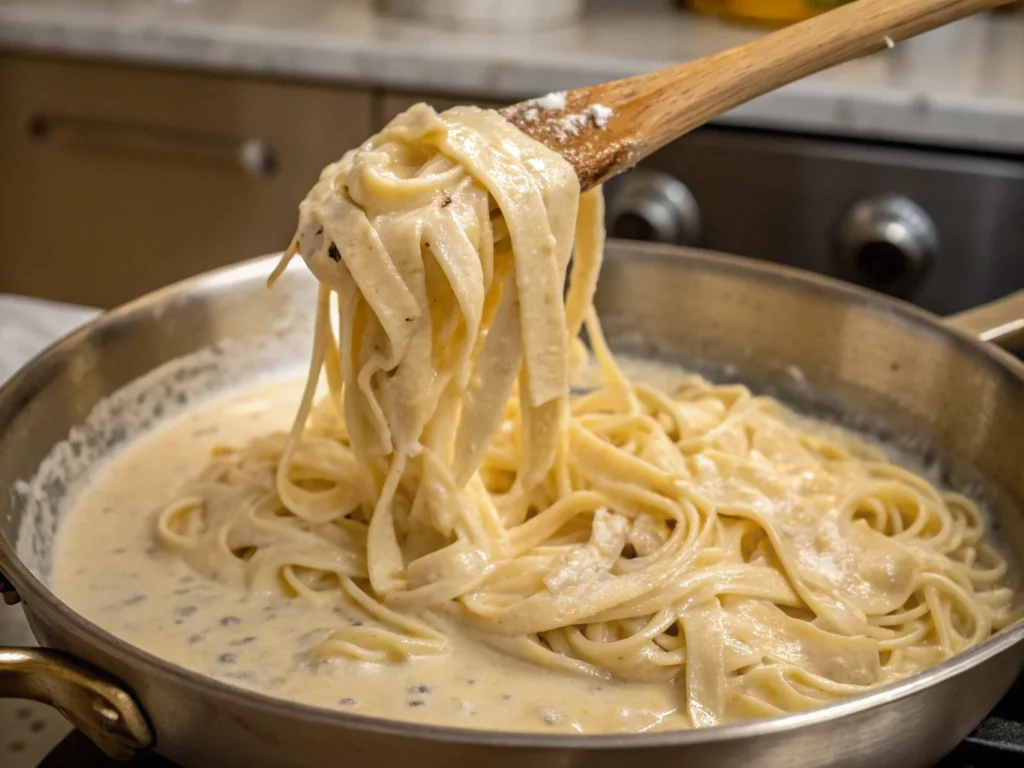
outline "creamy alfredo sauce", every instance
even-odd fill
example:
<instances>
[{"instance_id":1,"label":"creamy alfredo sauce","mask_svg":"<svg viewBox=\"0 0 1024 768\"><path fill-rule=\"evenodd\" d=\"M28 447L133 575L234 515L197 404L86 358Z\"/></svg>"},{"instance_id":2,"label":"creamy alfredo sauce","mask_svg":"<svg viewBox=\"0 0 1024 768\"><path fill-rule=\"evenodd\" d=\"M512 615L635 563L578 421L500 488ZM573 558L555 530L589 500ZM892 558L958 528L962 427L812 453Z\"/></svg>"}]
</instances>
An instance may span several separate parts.
<instances>
[{"instance_id":1,"label":"creamy alfredo sauce","mask_svg":"<svg viewBox=\"0 0 1024 768\"><path fill-rule=\"evenodd\" d=\"M301 380L268 386L191 412L128 447L77 500L62 525L54 557L53 590L69 606L106 630L159 657L229 683L298 702L381 717L465 727L572 732L638 732L654 728L688 728L682 683L626 684L552 671L492 650L446 626L453 650L445 657L421 657L405 663L377 665L338 659L317 662L310 652L342 622L366 621L343 606L317 607L299 600L243 593L195 574L178 556L159 545L154 536L154 517L186 480L198 474L215 445L240 446L258 435L290 427L301 392ZM683 375L679 370L637 361L624 366L633 377L668 388Z\"/></svg>"}]
</instances>

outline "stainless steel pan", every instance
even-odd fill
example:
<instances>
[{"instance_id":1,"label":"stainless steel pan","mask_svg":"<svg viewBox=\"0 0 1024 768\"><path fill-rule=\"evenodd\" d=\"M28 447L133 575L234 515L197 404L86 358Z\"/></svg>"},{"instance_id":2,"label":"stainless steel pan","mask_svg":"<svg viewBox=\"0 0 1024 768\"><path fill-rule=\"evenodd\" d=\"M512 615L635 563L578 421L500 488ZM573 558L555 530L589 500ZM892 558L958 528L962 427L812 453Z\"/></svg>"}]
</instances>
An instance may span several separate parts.
<instances>
[{"instance_id":1,"label":"stainless steel pan","mask_svg":"<svg viewBox=\"0 0 1024 768\"><path fill-rule=\"evenodd\" d=\"M7 598L23 600L36 636L49 651L0 650L0 695L35 698L54 704L110 754L124 756L149 746L184 766L387 766L406 763L422 766L648 766L652 765L837 766L928 766L962 739L1001 698L1024 665L1024 624L1005 631L973 650L903 683L820 709L779 718L693 731L640 735L578 736L467 731L368 718L294 704L242 690L162 661L115 638L67 608L44 584L53 528L34 520L34 543L16 556L14 539L31 507L6 492L0 500L0 566ZM952 482L980 488L999 523L1000 539L1024 561L1024 365L978 338L1004 343L1024 341L1024 294L946 321L887 298L816 276L730 257L664 247L614 243L602 279L597 303L611 340L620 347L656 343L656 351L709 370L729 364L729 373L811 410L853 419L859 427L889 430L942 457ZM213 345L228 350L232 339L281 336L289 316L312 297L313 281L301 268L291 270L272 293L263 287L273 259L266 258L186 281L107 314L44 352L0 392L0 486L33 476L43 457L105 397L165 362ZM281 353L295 364L307 355L301 343ZM57 505L64 489L55 486L41 502Z\"/></svg>"}]
</instances>

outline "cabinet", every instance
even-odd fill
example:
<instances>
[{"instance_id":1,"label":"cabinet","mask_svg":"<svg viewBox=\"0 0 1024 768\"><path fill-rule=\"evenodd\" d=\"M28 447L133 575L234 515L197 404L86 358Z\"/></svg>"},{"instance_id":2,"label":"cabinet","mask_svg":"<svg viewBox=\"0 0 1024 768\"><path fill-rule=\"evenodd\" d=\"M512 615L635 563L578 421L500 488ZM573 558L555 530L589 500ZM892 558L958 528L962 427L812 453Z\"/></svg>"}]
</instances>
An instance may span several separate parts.
<instances>
[{"instance_id":1,"label":"cabinet","mask_svg":"<svg viewBox=\"0 0 1024 768\"><path fill-rule=\"evenodd\" d=\"M6 55L0 57L0 290L107 308L189 275L285 247L295 227L297 205L325 165L373 132L372 99L370 91L320 85Z\"/></svg>"}]
</instances>

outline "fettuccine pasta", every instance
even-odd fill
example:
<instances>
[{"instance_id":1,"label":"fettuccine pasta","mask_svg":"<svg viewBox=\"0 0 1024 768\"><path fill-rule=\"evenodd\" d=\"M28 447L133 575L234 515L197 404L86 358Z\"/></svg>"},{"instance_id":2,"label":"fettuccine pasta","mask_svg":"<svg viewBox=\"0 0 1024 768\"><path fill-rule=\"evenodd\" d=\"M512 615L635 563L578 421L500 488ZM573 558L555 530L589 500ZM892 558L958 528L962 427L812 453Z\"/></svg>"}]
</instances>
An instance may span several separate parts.
<instances>
[{"instance_id":1,"label":"fettuccine pasta","mask_svg":"<svg viewBox=\"0 0 1024 768\"><path fill-rule=\"evenodd\" d=\"M300 254L319 282L314 348L304 395L290 434L268 434L241 448L225 448L159 517L159 536L197 570L245 589L358 609L366 621L338 627L315 654L384 664L451 652L446 628L457 626L493 647L567 673L678 686L692 726L804 709L901 679L980 642L1015 618L1005 562L985 541L985 524L975 504L887 461L882 452L834 429L815 428L770 399L689 376L675 392L629 381L606 346L592 303L603 247L601 191L582 195L570 164L492 112L460 107L441 114L418 104L325 171L300 208L299 232L278 268ZM573 379L587 384L570 398ZM578 341L585 327L590 351ZM315 402L323 378L327 395Z\"/></svg>"}]
</instances>

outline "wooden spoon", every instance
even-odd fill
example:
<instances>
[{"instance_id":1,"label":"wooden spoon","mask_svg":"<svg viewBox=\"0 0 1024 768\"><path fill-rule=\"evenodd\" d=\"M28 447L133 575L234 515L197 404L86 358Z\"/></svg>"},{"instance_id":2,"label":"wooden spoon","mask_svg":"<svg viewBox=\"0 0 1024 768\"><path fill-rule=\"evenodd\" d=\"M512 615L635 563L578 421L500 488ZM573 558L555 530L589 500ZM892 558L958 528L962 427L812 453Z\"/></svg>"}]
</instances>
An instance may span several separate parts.
<instances>
[{"instance_id":1,"label":"wooden spoon","mask_svg":"<svg viewBox=\"0 0 1024 768\"><path fill-rule=\"evenodd\" d=\"M560 153L574 166L584 191L627 169L672 140L739 105L800 78L1002 3L1008 0L859 0L768 35L751 43L658 71L564 93L527 101L504 108L502 114L526 134Z\"/></svg>"}]
</instances>

